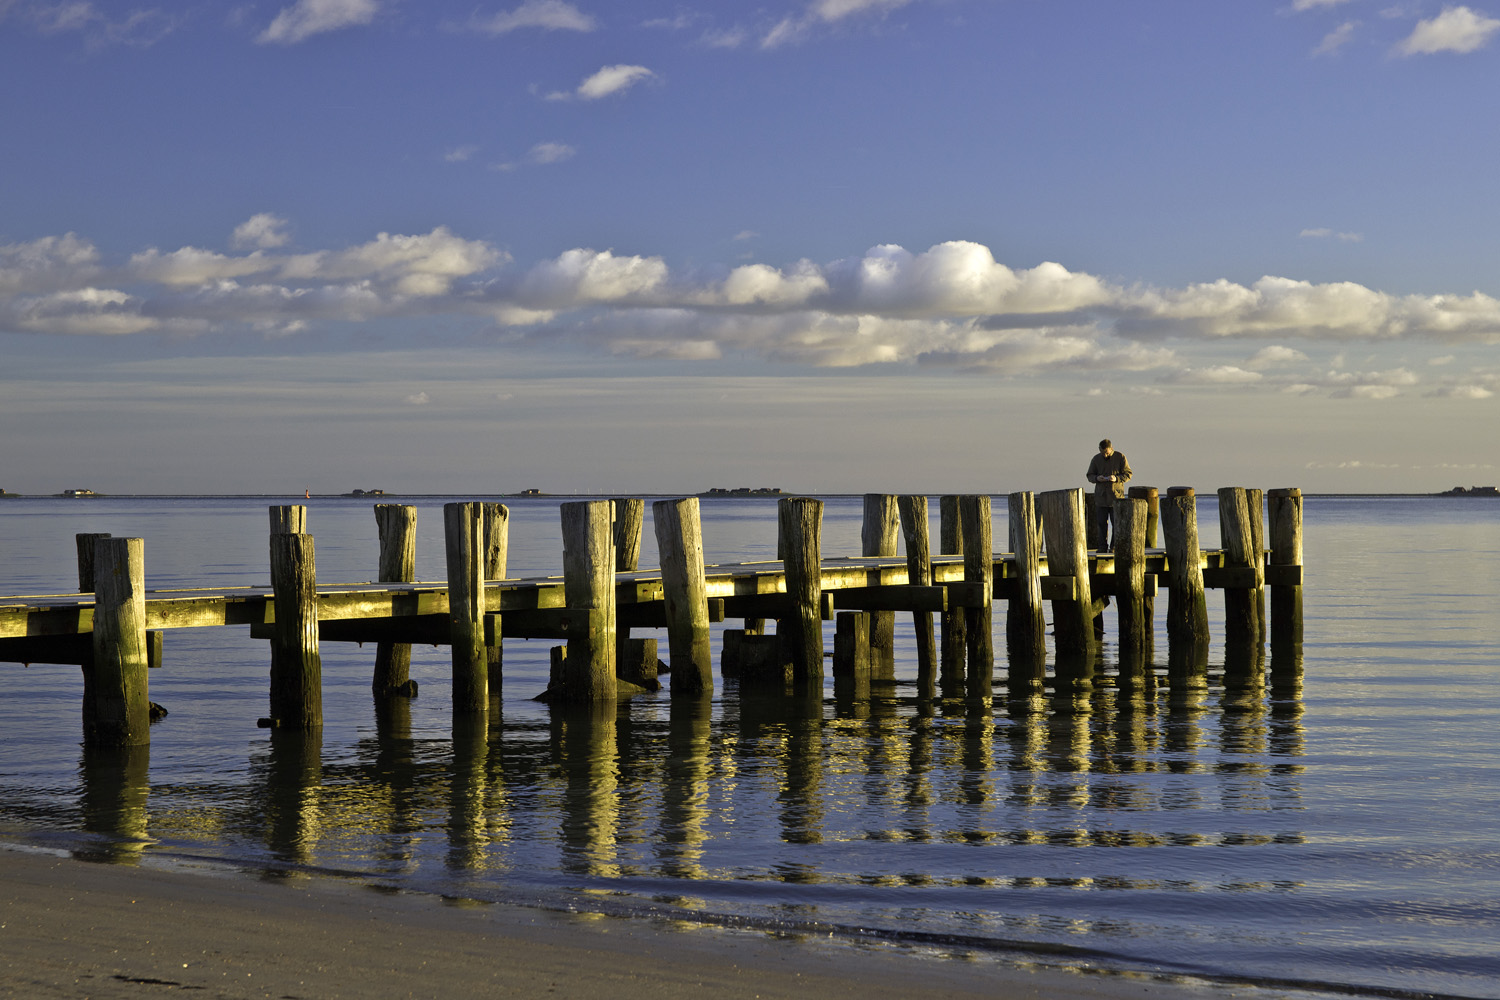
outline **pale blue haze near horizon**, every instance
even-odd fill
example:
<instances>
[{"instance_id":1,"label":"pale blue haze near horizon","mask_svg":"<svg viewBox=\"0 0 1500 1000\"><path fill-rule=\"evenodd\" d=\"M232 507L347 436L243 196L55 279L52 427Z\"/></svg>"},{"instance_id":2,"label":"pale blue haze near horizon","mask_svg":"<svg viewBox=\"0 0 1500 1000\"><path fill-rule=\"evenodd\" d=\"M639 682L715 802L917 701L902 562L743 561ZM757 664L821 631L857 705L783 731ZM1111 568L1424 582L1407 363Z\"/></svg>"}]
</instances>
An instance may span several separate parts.
<instances>
[{"instance_id":1,"label":"pale blue haze near horizon","mask_svg":"<svg viewBox=\"0 0 1500 1000\"><path fill-rule=\"evenodd\" d=\"M976 0L776 0L763 4L509 0L491 3L306 0L232 4L0 0L0 488L30 494L82 487L113 493L468 492L685 492L744 484L810 492L1036 490L1078 485L1096 440L1111 436L1148 484L1288 486L1331 492L1427 492L1500 480L1491 451L1500 389L1496 93L1500 93L1500 2L1329 0L1223 4Z\"/></svg>"}]
</instances>

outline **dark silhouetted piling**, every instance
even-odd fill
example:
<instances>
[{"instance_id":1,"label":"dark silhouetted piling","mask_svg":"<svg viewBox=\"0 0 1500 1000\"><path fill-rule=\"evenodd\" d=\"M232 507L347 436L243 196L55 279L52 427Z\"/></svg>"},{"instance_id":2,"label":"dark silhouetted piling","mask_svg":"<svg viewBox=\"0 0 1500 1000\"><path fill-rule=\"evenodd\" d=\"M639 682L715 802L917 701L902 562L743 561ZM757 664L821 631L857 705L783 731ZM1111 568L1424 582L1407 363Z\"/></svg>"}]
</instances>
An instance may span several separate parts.
<instances>
[{"instance_id":1,"label":"dark silhouetted piling","mask_svg":"<svg viewBox=\"0 0 1500 1000\"><path fill-rule=\"evenodd\" d=\"M1180 690L1205 688L1209 628L1197 525L1196 496L1192 487L1171 487L1161 507L1168 580L1168 600L1167 625L1169 648L1168 675L1172 688Z\"/></svg>"},{"instance_id":2,"label":"dark silhouetted piling","mask_svg":"<svg viewBox=\"0 0 1500 1000\"><path fill-rule=\"evenodd\" d=\"M870 641L871 631L871 613L858 611L840 611L836 616L835 644L833 666L836 698L843 700L867 700L870 695L873 652Z\"/></svg>"},{"instance_id":3,"label":"dark silhouetted piling","mask_svg":"<svg viewBox=\"0 0 1500 1000\"><path fill-rule=\"evenodd\" d=\"M1300 647L1303 640L1303 607L1302 584L1303 554L1303 499L1299 488L1273 489L1268 495L1269 521L1270 630L1273 653L1278 649L1290 651L1293 646ZM1273 655L1273 674L1276 665Z\"/></svg>"},{"instance_id":4,"label":"dark silhouetted piling","mask_svg":"<svg viewBox=\"0 0 1500 1000\"><path fill-rule=\"evenodd\" d=\"M1226 487L1218 489L1218 504L1221 541L1225 568L1243 570L1245 579L1237 585L1224 587L1225 623L1225 639L1227 647L1245 647L1259 642L1260 630L1258 619L1256 579L1259 575L1262 554L1255 546L1255 532L1246 490L1238 487Z\"/></svg>"},{"instance_id":5,"label":"dark silhouetted piling","mask_svg":"<svg viewBox=\"0 0 1500 1000\"><path fill-rule=\"evenodd\" d=\"M99 539L112 537L109 533L78 533L75 538L77 556L78 586L79 593L92 593L95 589L95 572L96 544Z\"/></svg>"},{"instance_id":6,"label":"dark silhouetted piling","mask_svg":"<svg viewBox=\"0 0 1500 1000\"><path fill-rule=\"evenodd\" d=\"M669 644L672 696L696 696L713 690L712 661L699 502L696 498L655 501L652 511L661 569Z\"/></svg>"},{"instance_id":7,"label":"dark silhouetted piling","mask_svg":"<svg viewBox=\"0 0 1500 1000\"><path fill-rule=\"evenodd\" d=\"M958 696L962 692L967 641L966 636L966 616L963 608L950 608L941 614L940 667L940 681L942 693L945 698ZM945 495L940 498L939 550L942 555L962 555L964 550L962 520L958 495Z\"/></svg>"},{"instance_id":8,"label":"dark silhouetted piling","mask_svg":"<svg viewBox=\"0 0 1500 1000\"><path fill-rule=\"evenodd\" d=\"M106 537L95 539L93 555L95 604L92 629L92 663L84 665L83 731L86 746L122 748L149 744L149 715L147 642L145 626L144 546L143 539Z\"/></svg>"},{"instance_id":9,"label":"dark silhouetted piling","mask_svg":"<svg viewBox=\"0 0 1500 1000\"><path fill-rule=\"evenodd\" d=\"M1145 560L1148 516L1148 500L1124 498L1115 502L1115 551L1114 580L1119 632L1120 678L1143 683L1145 667L1149 662L1151 621L1146 612L1145 597L1146 583Z\"/></svg>"},{"instance_id":10,"label":"dark silhouetted piling","mask_svg":"<svg viewBox=\"0 0 1500 1000\"><path fill-rule=\"evenodd\" d=\"M865 494L863 498L863 514L861 538L863 556L892 557L897 556L900 525L897 496L881 494ZM896 611L871 611L869 620L871 631L869 644L872 679L878 681L895 681L894 639Z\"/></svg>"},{"instance_id":11,"label":"dark silhouetted piling","mask_svg":"<svg viewBox=\"0 0 1500 1000\"><path fill-rule=\"evenodd\" d=\"M1007 608L1008 699L1013 703L1026 702L1043 694L1045 670L1045 622L1042 599L1040 569L1043 542L1035 495L1031 492L1016 492L1008 495L1009 546L1014 558L1014 578Z\"/></svg>"}]
</instances>

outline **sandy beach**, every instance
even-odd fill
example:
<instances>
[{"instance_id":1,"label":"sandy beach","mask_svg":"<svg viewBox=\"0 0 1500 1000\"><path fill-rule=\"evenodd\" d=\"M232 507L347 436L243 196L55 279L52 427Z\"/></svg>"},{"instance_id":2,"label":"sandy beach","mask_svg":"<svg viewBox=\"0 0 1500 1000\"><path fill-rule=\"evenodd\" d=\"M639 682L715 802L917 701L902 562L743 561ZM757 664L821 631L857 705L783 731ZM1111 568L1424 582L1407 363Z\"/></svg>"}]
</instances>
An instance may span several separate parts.
<instances>
[{"instance_id":1,"label":"sandy beach","mask_svg":"<svg viewBox=\"0 0 1500 1000\"><path fill-rule=\"evenodd\" d=\"M759 933L711 928L679 929L660 922L562 914L524 907L454 902L415 894L391 893L327 878L262 878L96 863L0 846L0 991L14 997L133 998L188 992L211 998L386 998L435 996L677 998L712 996L774 998L994 997L1015 998L1188 998L1211 992L1242 997L1263 992L1198 982L1027 966L1023 963L943 957L905 950L789 940Z\"/></svg>"}]
</instances>

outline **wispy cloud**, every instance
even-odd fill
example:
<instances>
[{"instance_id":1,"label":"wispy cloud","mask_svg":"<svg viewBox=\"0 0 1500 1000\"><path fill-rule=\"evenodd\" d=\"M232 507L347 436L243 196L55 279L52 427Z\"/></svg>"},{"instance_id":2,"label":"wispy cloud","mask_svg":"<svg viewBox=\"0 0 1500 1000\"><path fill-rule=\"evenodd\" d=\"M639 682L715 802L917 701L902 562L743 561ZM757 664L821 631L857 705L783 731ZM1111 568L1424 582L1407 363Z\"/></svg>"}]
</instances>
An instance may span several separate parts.
<instances>
[{"instance_id":1,"label":"wispy cloud","mask_svg":"<svg viewBox=\"0 0 1500 1000\"><path fill-rule=\"evenodd\" d=\"M450 148L443 153L443 160L450 163L465 162L471 159L478 150L477 145L467 144Z\"/></svg>"},{"instance_id":2,"label":"wispy cloud","mask_svg":"<svg viewBox=\"0 0 1500 1000\"><path fill-rule=\"evenodd\" d=\"M762 37L761 46L768 49L805 40L813 29L860 15L882 14L909 4L913 0L812 0L802 14L783 18Z\"/></svg>"},{"instance_id":3,"label":"wispy cloud","mask_svg":"<svg viewBox=\"0 0 1500 1000\"><path fill-rule=\"evenodd\" d=\"M1351 232L1338 232L1326 227L1303 229L1299 234L1299 238L1312 239L1324 239L1333 238L1343 242L1362 242L1363 234Z\"/></svg>"},{"instance_id":4,"label":"wispy cloud","mask_svg":"<svg viewBox=\"0 0 1500 1000\"><path fill-rule=\"evenodd\" d=\"M620 64L603 67L582 81L575 90L554 92L547 95L547 100L596 100L615 94L622 93L640 82L656 78L656 74L645 66Z\"/></svg>"},{"instance_id":5,"label":"wispy cloud","mask_svg":"<svg viewBox=\"0 0 1500 1000\"><path fill-rule=\"evenodd\" d=\"M562 30L582 32L592 32L597 26L595 19L579 10L576 6L563 0L527 0L515 9L488 15L475 14L469 23L471 29L497 36L521 29Z\"/></svg>"},{"instance_id":6,"label":"wispy cloud","mask_svg":"<svg viewBox=\"0 0 1500 1000\"><path fill-rule=\"evenodd\" d=\"M286 233L286 221L267 214L241 226L245 253L229 254L189 246L167 251L151 247L111 265L88 240L72 234L0 247L0 333L127 335L143 333L203 334L240 328L281 335L337 324L457 317L544 345L567 345L602 355L687 361L739 354L806 366L889 365L984 372L1007 377L1075 373L1104 389L1116 375L1133 385L1228 388L1377 400L1421 391L1461 400L1486 400L1500 390L1500 368L1391 364L1348 368L1337 353L1343 345L1379 345L1500 344L1500 301L1482 293L1396 296L1350 282L1318 284L1270 275L1248 285L1223 280L1172 288L1118 284L1053 262L1012 269L979 244L954 240L917 253L889 244L822 265L805 259L783 267L760 263L676 273L661 257L579 247L520 268L488 242L466 239L443 227L418 235L383 234L355 246L287 254L272 245Z\"/></svg>"},{"instance_id":7,"label":"wispy cloud","mask_svg":"<svg viewBox=\"0 0 1500 1000\"><path fill-rule=\"evenodd\" d=\"M1437 16L1419 22L1410 36L1397 45L1395 51L1404 56L1437 54L1442 52L1471 53L1486 45L1500 27L1500 19L1491 18L1466 6L1444 7Z\"/></svg>"},{"instance_id":8,"label":"wispy cloud","mask_svg":"<svg viewBox=\"0 0 1500 1000\"><path fill-rule=\"evenodd\" d=\"M256 40L261 43L296 44L318 34L371 23L379 11L378 0L298 0L293 5L282 9L271 23Z\"/></svg>"},{"instance_id":9,"label":"wispy cloud","mask_svg":"<svg viewBox=\"0 0 1500 1000\"><path fill-rule=\"evenodd\" d=\"M158 7L144 7L122 10L119 5L110 5L106 11L88 0L65 0L65 2L35 3L19 8L22 23L29 22L33 29L45 35L79 34L89 48L102 48L116 45L147 47L156 43L176 29L179 19ZM0 20L3 20L11 5L0 3Z\"/></svg>"},{"instance_id":10,"label":"wispy cloud","mask_svg":"<svg viewBox=\"0 0 1500 1000\"><path fill-rule=\"evenodd\" d=\"M528 154L529 161L535 164L544 165L562 162L571 158L576 154L576 149L572 146L565 143L548 141L536 144L530 150Z\"/></svg>"},{"instance_id":11,"label":"wispy cloud","mask_svg":"<svg viewBox=\"0 0 1500 1000\"><path fill-rule=\"evenodd\" d=\"M1330 8L1349 2L1349 0L1294 0L1292 7L1293 11L1299 13L1311 10Z\"/></svg>"},{"instance_id":12,"label":"wispy cloud","mask_svg":"<svg viewBox=\"0 0 1500 1000\"><path fill-rule=\"evenodd\" d=\"M1341 24L1325 36L1321 42L1313 51L1314 56L1330 55L1336 53L1351 41L1359 22L1355 21L1348 21Z\"/></svg>"}]
</instances>

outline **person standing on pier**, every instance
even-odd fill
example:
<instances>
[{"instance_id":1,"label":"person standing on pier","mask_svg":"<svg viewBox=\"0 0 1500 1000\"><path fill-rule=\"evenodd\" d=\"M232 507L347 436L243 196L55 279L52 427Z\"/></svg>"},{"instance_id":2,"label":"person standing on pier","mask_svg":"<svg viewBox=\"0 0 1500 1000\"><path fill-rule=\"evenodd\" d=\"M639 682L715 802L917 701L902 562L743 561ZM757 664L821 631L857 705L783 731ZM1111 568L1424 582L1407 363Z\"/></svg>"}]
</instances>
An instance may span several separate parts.
<instances>
[{"instance_id":1,"label":"person standing on pier","mask_svg":"<svg viewBox=\"0 0 1500 1000\"><path fill-rule=\"evenodd\" d=\"M1125 455L1115 450L1109 439L1100 440L1098 454L1092 457L1086 475L1087 480L1095 485L1094 504L1099 551L1111 551L1110 531L1113 520L1115 501L1126 496L1125 484L1132 476L1132 471Z\"/></svg>"}]
</instances>

